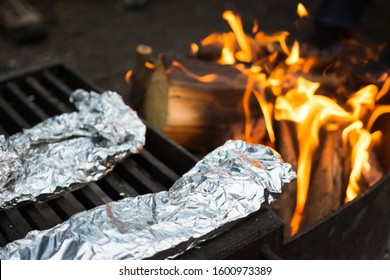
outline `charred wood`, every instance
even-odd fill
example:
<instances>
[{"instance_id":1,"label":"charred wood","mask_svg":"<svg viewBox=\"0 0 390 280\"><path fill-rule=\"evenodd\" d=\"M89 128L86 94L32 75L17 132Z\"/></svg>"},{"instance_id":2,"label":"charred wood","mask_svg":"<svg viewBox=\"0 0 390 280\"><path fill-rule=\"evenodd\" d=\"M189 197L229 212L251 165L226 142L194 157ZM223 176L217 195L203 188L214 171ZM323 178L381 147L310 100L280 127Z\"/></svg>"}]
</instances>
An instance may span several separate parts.
<instances>
[{"instance_id":1,"label":"charred wood","mask_svg":"<svg viewBox=\"0 0 390 280\"><path fill-rule=\"evenodd\" d=\"M276 130L276 144L276 149L280 154L284 161L288 162L292 165L292 169L296 171L297 169L298 150L296 140L296 132L295 123L287 121L279 121L275 122ZM290 223L295 210L296 202L297 180L293 181L285 186L282 193L280 197L276 202L272 204L271 208L284 221L285 225L285 237L290 237Z\"/></svg>"},{"instance_id":2,"label":"charred wood","mask_svg":"<svg viewBox=\"0 0 390 280\"><path fill-rule=\"evenodd\" d=\"M338 130L326 131L325 138L319 149L320 155L317 166L313 166L312 170L313 170L310 182L310 186L306 202L300 227L302 229L313 224L339 207L343 196L343 165L344 167L343 159L341 129L336 129Z\"/></svg>"}]
</instances>

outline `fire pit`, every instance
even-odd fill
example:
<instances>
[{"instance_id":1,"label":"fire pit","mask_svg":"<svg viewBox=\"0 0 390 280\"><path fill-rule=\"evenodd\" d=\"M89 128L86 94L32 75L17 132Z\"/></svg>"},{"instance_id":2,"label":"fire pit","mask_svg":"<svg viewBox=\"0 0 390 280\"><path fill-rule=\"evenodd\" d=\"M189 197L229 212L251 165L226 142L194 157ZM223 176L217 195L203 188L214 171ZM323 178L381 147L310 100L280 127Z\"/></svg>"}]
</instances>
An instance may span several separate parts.
<instances>
[{"instance_id":1,"label":"fire pit","mask_svg":"<svg viewBox=\"0 0 390 280\"><path fill-rule=\"evenodd\" d=\"M225 233L178 257L182 259L273 259L277 258L296 259L376 259L385 257L388 252L385 245L389 242L390 225L387 218L390 213L390 208L387 203L390 198L390 178L387 174L380 182L353 201L341 207L336 211L311 227L289 239L283 239L285 225L275 213L268 209L264 209L244 220ZM115 167L114 171L95 183L88 184L85 188L68 193L56 199L0 212L0 245L3 246L9 242L21 238L29 231L35 229L46 229L64 221L74 214L124 197L160 191L169 188L176 179L194 165L197 159L182 148L148 126L145 149L139 154L132 156L123 163ZM76 88L99 91L98 87L61 62L54 62L26 69L3 76L0 80L0 112L1 118L0 129L2 134L9 135L17 132L53 115L72 110L67 100L69 94ZM164 253L153 258L165 258Z\"/></svg>"}]
</instances>

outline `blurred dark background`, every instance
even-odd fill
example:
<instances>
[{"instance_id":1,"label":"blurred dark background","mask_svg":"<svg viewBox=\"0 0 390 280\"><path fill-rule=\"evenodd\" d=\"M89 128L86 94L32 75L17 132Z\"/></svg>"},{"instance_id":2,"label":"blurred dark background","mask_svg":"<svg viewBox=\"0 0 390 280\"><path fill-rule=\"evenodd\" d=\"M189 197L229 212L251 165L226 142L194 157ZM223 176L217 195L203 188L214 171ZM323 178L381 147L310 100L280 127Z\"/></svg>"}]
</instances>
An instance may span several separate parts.
<instances>
[{"instance_id":1,"label":"blurred dark background","mask_svg":"<svg viewBox=\"0 0 390 280\"><path fill-rule=\"evenodd\" d=\"M175 52L184 53L188 52L190 44L200 40L211 32L230 30L227 24L221 17L223 10L231 9L241 15L246 30L250 31L256 17L260 29L269 32L284 30L296 31L296 8L299 1L265 0L197 0L147 0L145 5L134 9L126 7L123 0L101 1L85 0L81 1L63 0L54 1L44 0L30 0L29 2L45 17L48 33L46 37L37 41L25 43L16 42L10 39L5 32L0 33L0 75L13 69L56 59L60 59L104 88L121 92L126 91L125 72L134 65L136 46L141 43L150 45L154 51L154 55L165 52ZM366 41L385 43L390 39L390 22L388 16L390 0L367 0L356 23L348 31ZM317 15L321 1L308 1L302 1L313 19ZM313 24L307 23L301 27L305 37L311 34L322 34L323 30L318 31Z\"/></svg>"}]
</instances>

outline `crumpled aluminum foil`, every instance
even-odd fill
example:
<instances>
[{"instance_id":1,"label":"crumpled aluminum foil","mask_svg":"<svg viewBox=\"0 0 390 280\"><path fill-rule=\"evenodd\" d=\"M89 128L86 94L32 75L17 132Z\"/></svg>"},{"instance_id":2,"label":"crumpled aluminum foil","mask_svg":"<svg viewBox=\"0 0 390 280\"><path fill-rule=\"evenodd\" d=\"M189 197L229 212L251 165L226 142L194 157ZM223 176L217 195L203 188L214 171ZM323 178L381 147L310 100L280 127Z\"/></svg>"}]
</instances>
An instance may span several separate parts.
<instances>
[{"instance_id":1,"label":"crumpled aluminum foil","mask_svg":"<svg viewBox=\"0 0 390 280\"><path fill-rule=\"evenodd\" d=\"M0 209L10 208L39 200L48 199L66 190L74 189L82 186L89 182L98 180L113 168L115 164L131 153L136 153L143 147L145 140L146 127L134 111L125 104L119 94L109 91L100 94L93 92L88 92L80 89L72 93L70 100L76 107L77 111L63 114L50 118L38 124L32 128L13 135L6 140L4 136L0 136Z\"/></svg>"},{"instance_id":2,"label":"crumpled aluminum foil","mask_svg":"<svg viewBox=\"0 0 390 280\"><path fill-rule=\"evenodd\" d=\"M231 140L209 154L176 182L168 191L127 198L74 215L69 220L50 229L42 231L32 231L23 239L12 242L0 249L0 259L140 259L149 258L160 252L170 252L169 256L175 256L224 231L225 226L258 210L264 205L275 200L282 190L283 185L295 179L296 175L291 169L291 165L282 161L277 153L265 146L248 144L242 141Z\"/></svg>"}]
</instances>

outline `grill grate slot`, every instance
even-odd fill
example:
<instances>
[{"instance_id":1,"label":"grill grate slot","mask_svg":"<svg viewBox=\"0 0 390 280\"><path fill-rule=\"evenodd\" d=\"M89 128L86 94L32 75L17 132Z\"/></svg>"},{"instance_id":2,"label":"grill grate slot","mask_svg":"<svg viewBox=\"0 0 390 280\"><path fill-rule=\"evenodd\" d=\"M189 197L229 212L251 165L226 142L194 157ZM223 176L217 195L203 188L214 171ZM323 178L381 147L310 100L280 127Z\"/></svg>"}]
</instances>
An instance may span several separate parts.
<instances>
[{"instance_id":1,"label":"grill grate slot","mask_svg":"<svg viewBox=\"0 0 390 280\"><path fill-rule=\"evenodd\" d=\"M138 163L145 170L146 170L156 178L162 184L168 189L180 176L175 172L160 161L155 157L148 151L144 149L140 153L133 156L134 161Z\"/></svg>"},{"instance_id":2,"label":"grill grate slot","mask_svg":"<svg viewBox=\"0 0 390 280\"><path fill-rule=\"evenodd\" d=\"M19 232L12 222L4 212L0 212L0 219L2 227L0 228L0 232L3 237L7 240L10 241L21 237Z\"/></svg>"},{"instance_id":3,"label":"grill grate slot","mask_svg":"<svg viewBox=\"0 0 390 280\"><path fill-rule=\"evenodd\" d=\"M96 206L98 206L104 204L104 200L103 200L96 194L91 190L89 185L88 183L88 187L77 190L74 192L75 196L79 201L86 209L90 209Z\"/></svg>"},{"instance_id":4,"label":"grill grate slot","mask_svg":"<svg viewBox=\"0 0 390 280\"><path fill-rule=\"evenodd\" d=\"M27 221L32 228L41 230L49 228L61 222L61 220L51 208L46 204L35 204L19 208L21 213L26 221Z\"/></svg>"},{"instance_id":5,"label":"grill grate slot","mask_svg":"<svg viewBox=\"0 0 390 280\"><path fill-rule=\"evenodd\" d=\"M50 89L51 92L55 93L60 96L60 95L64 97L63 98L67 100L73 91L75 89L73 89L66 84L61 81L57 76L51 72L47 70L43 72L43 79L42 83L46 86L46 88Z\"/></svg>"},{"instance_id":6,"label":"grill grate slot","mask_svg":"<svg viewBox=\"0 0 390 280\"><path fill-rule=\"evenodd\" d=\"M22 85L23 91L30 94L34 96L36 102L49 116L53 116L62 113L69 112L73 111L72 106L66 105L53 95L40 84L39 81L31 77L27 77Z\"/></svg>"},{"instance_id":7,"label":"grill grate slot","mask_svg":"<svg viewBox=\"0 0 390 280\"><path fill-rule=\"evenodd\" d=\"M130 183L139 194L144 194L152 192L157 192L166 190L166 188L157 182L153 181L146 172L141 172L144 170L141 170L136 166L134 162L130 161L126 161L117 167L117 172Z\"/></svg>"},{"instance_id":8,"label":"grill grate slot","mask_svg":"<svg viewBox=\"0 0 390 280\"><path fill-rule=\"evenodd\" d=\"M146 133L146 149L158 160L178 174L181 175L188 171L189 169L193 167L197 160L194 156L191 155L183 148L174 143L173 141L167 138L162 138L160 134L153 129L149 127Z\"/></svg>"},{"instance_id":9,"label":"grill grate slot","mask_svg":"<svg viewBox=\"0 0 390 280\"><path fill-rule=\"evenodd\" d=\"M31 226L25 221L22 215L18 209L11 209L6 211L5 212L7 216L8 216L11 221L14 221L14 225L15 227L18 231L20 235L19 238L23 237L25 234L31 230L32 230Z\"/></svg>"},{"instance_id":10,"label":"grill grate slot","mask_svg":"<svg viewBox=\"0 0 390 280\"><path fill-rule=\"evenodd\" d=\"M121 177L116 174L118 173L111 173L102 179L97 182L97 183L106 194L113 200L118 200L124 197L130 196L134 197L140 194L132 187Z\"/></svg>"},{"instance_id":11,"label":"grill grate slot","mask_svg":"<svg viewBox=\"0 0 390 280\"><path fill-rule=\"evenodd\" d=\"M90 182L89 187L104 203L105 204L112 202L112 200L96 183L91 183Z\"/></svg>"},{"instance_id":12,"label":"grill grate slot","mask_svg":"<svg viewBox=\"0 0 390 280\"><path fill-rule=\"evenodd\" d=\"M65 193L65 194L57 199L49 201L48 203L53 209L60 218L64 221L66 220L71 216L77 213L85 210L84 206L76 199L72 193Z\"/></svg>"},{"instance_id":13,"label":"grill grate slot","mask_svg":"<svg viewBox=\"0 0 390 280\"><path fill-rule=\"evenodd\" d=\"M6 84L6 94L3 96L9 100L9 101L14 103L16 108L18 108L18 112L26 119L34 124L39 122L49 117L40 107L35 104L33 96L29 96L24 93L16 83L12 82Z\"/></svg>"},{"instance_id":14,"label":"grill grate slot","mask_svg":"<svg viewBox=\"0 0 390 280\"><path fill-rule=\"evenodd\" d=\"M5 100L1 95L0 97L0 116L5 129L7 131L11 134L13 134L17 132L22 128L29 128L30 126L26 120L12 107Z\"/></svg>"}]
</instances>

